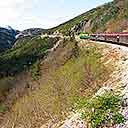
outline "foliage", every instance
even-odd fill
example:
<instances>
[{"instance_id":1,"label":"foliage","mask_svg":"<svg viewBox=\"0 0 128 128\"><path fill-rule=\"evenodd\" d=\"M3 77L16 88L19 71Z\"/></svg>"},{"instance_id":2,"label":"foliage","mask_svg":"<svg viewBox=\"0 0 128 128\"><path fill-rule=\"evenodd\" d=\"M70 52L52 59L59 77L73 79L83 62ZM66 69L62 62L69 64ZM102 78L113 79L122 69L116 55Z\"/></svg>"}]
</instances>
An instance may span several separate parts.
<instances>
[{"instance_id":1,"label":"foliage","mask_svg":"<svg viewBox=\"0 0 128 128\"><path fill-rule=\"evenodd\" d=\"M31 67L31 73L33 80L38 80L39 79L41 74L40 73L40 61L38 59L38 61L34 63Z\"/></svg>"},{"instance_id":2,"label":"foliage","mask_svg":"<svg viewBox=\"0 0 128 128\"><path fill-rule=\"evenodd\" d=\"M107 92L101 96L97 96L90 99L80 98L77 97L76 101L75 99L75 108L80 111L81 115L82 118L86 120L90 125L91 123L91 128L101 127L106 126L110 126L114 124L119 124L124 122L125 121L123 116L120 112L121 104L121 97L118 95L111 92Z\"/></svg>"},{"instance_id":3,"label":"foliage","mask_svg":"<svg viewBox=\"0 0 128 128\"><path fill-rule=\"evenodd\" d=\"M41 37L34 37L32 38L20 40L19 42L16 42L17 45L11 49L0 55L0 75L2 76L6 76L13 75L22 71L25 69L27 69L38 60L46 55L47 51L47 49L52 48L54 44L57 40L56 38L55 38L51 40L50 38L46 38L42 39ZM50 44L49 42L50 39Z\"/></svg>"},{"instance_id":4,"label":"foliage","mask_svg":"<svg viewBox=\"0 0 128 128\"><path fill-rule=\"evenodd\" d=\"M89 11L88 12L81 15L72 19L71 20L60 25L54 28L48 30L48 32L53 32L57 30L61 33L66 34L64 35L69 35L71 28L72 28L76 25L79 25L80 23L81 22L85 20L86 20L90 19L93 14L95 11L95 9L93 9Z\"/></svg>"},{"instance_id":5,"label":"foliage","mask_svg":"<svg viewBox=\"0 0 128 128\"><path fill-rule=\"evenodd\" d=\"M2 113L6 111L6 108L4 104L0 103L0 113Z\"/></svg>"},{"instance_id":6,"label":"foliage","mask_svg":"<svg viewBox=\"0 0 128 128\"><path fill-rule=\"evenodd\" d=\"M119 1L117 2L113 1L93 9L84 13L83 14L76 17L54 28L48 30L48 32L51 32L58 31L64 34L69 35L69 34L74 26L79 29L75 30L76 33L78 33L84 30L86 25L84 27L82 23L84 23L89 22L89 26L87 27L86 31L90 33L101 32L109 31L111 32L115 31L116 32L119 30L120 33L121 32L126 29L126 27L123 22L123 20L127 20L128 18L128 4L127 0L122 0L120 3ZM110 24L119 23L117 22L121 20L122 21L120 25L115 27ZM121 27L120 31L119 29ZM109 26L110 25L112 26Z\"/></svg>"},{"instance_id":7,"label":"foliage","mask_svg":"<svg viewBox=\"0 0 128 128\"><path fill-rule=\"evenodd\" d=\"M117 12L117 8L114 4L113 2L110 2L106 4L97 8L95 8L74 18L69 21L62 24L54 28L49 30L49 31L53 31L53 32L57 30L62 33L64 34L68 34L74 26L78 26L84 21L91 21L91 27L90 25L91 31L88 32L96 32L97 29L99 29L99 27L103 27L110 19L115 18L115 17L118 13Z\"/></svg>"},{"instance_id":8,"label":"foliage","mask_svg":"<svg viewBox=\"0 0 128 128\"><path fill-rule=\"evenodd\" d=\"M107 22L108 22L112 19L116 19L116 18L118 15L118 11L119 11L118 7L114 6L116 5L110 4L109 7L110 8L106 10L106 8L103 8L102 10L102 8L93 15L92 22L93 25L92 30L93 33L97 31L97 30L103 28L101 29L105 28Z\"/></svg>"},{"instance_id":9,"label":"foliage","mask_svg":"<svg viewBox=\"0 0 128 128\"><path fill-rule=\"evenodd\" d=\"M74 96L79 95L77 96L85 95L90 97L90 95L94 94L97 89L99 89L99 79L101 83L102 82L106 79L108 79L109 75L107 71L110 69L106 67L105 68L103 63L101 63L100 59L102 58L101 54L96 47L89 47L91 48L86 47L83 49L79 50L79 56L78 54L76 58L73 49L76 48L75 43L74 41L65 41L63 47L65 48L57 49L56 51L53 55L48 58L47 65L49 70L48 71L50 72L43 72L43 75L40 80L41 82L39 86L39 90L36 90L32 92L29 92L29 95L23 97L17 100L17 101L12 107L12 113L10 114L8 127L9 126L13 126L11 124L16 117L17 121L14 125L18 127L20 123L21 124L26 127L29 127L29 124L34 127L38 127L43 124L47 121L51 119L57 119L61 120L67 116L69 111L71 111L73 107L71 99L72 100ZM88 63L90 68L89 72L90 74L86 73L88 72L88 68L85 68ZM93 82L95 81L95 87L93 83Z\"/></svg>"}]
</instances>

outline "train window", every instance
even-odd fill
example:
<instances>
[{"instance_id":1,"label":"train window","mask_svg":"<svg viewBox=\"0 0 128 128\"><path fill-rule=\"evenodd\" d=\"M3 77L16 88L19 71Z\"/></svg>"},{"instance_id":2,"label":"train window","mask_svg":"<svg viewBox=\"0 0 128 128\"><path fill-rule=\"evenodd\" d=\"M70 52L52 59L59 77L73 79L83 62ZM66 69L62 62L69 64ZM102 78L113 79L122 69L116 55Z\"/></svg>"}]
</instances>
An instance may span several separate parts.
<instances>
[{"instance_id":1,"label":"train window","mask_svg":"<svg viewBox=\"0 0 128 128\"><path fill-rule=\"evenodd\" d=\"M118 39L121 37L117 36L117 40Z\"/></svg>"},{"instance_id":2,"label":"train window","mask_svg":"<svg viewBox=\"0 0 128 128\"><path fill-rule=\"evenodd\" d=\"M117 42L119 42L120 36L117 36Z\"/></svg>"}]
</instances>

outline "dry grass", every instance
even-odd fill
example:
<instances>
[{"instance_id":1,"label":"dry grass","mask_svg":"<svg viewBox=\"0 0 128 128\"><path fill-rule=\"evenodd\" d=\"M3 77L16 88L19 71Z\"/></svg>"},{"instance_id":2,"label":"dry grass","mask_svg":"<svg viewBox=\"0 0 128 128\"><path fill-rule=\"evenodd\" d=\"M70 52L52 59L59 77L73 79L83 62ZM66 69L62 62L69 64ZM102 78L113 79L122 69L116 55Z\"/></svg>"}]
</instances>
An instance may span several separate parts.
<instances>
[{"instance_id":1,"label":"dry grass","mask_svg":"<svg viewBox=\"0 0 128 128\"><path fill-rule=\"evenodd\" d=\"M76 96L90 96L95 93L96 90L100 88L103 84L109 77L110 72L108 67L105 66L102 62L102 56L100 52L95 46L90 48L88 47L80 50L79 53L79 57L78 55L78 51L76 52L74 48L76 48L75 44L74 46L74 42L69 42L68 40L67 44L63 45L59 48L51 55L50 54L49 58L44 65L44 62L41 66L48 64L49 65L46 69L43 67L41 67L41 68L43 75L40 81L40 88L34 91L30 91L23 97L17 100L17 101L12 107L10 113L6 114L6 118L4 121L4 126L7 128L13 128L11 127L17 128L21 127L26 128L38 128L42 126L44 124L46 124L46 126L52 121L55 123L57 123L65 118L72 109L72 99ZM70 56L66 55L70 53ZM73 55L77 53L77 56ZM43 69L47 72L43 72L44 70L42 70ZM43 79L46 78L48 79Z\"/></svg>"}]
</instances>

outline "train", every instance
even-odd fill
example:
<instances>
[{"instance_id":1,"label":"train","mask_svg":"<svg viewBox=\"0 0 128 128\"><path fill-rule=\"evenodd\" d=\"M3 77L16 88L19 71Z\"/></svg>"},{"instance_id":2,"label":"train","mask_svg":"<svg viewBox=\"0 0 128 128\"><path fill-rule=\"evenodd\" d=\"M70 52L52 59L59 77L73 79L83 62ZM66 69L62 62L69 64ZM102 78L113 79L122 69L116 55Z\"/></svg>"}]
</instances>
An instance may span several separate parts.
<instances>
[{"instance_id":1,"label":"train","mask_svg":"<svg viewBox=\"0 0 128 128\"><path fill-rule=\"evenodd\" d=\"M88 34L80 36L81 39L88 39L97 41L101 41L113 43L121 44L128 45L128 32L119 32L121 33L117 32L118 33L100 33L90 34L86 35Z\"/></svg>"}]
</instances>

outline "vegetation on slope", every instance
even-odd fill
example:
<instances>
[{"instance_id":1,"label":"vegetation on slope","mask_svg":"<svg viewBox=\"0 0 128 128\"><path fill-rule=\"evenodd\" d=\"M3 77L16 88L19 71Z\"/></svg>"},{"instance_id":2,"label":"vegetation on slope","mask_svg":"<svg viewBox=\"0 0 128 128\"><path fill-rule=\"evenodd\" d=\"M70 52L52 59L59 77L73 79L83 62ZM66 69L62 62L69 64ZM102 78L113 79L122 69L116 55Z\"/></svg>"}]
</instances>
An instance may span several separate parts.
<instances>
[{"instance_id":1,"label":"vegetation on slope","mask_svg":"<svg viewBox=\"0 0 128 128\"><path fill-rule=\"evenodd\" d=\"M17 73L22 71L27 68L35 62L41 58L43 58L46 54L48 49L52 48L55 43L56 43L58 39L56 38L53 39L47 38L42 39L41 37L36 37L32 38L28 38L24 40L21 40L15 43L18 44L14 47L5 52L0 55L0 73L1 77L8 76L13 76Z\"/></svg>"},{"instance_id":2,"label":"vegetation on slope","mask_svg":"<svg viewBox=\"0 0 128 128\"><path fill-rule=\"evenodd\" d=\"M125 120L123 115L122 115L120 111L121 107L122 97L118 95L113 93L114 92L106 92L106 93L100 96L97 96L90 99L84 98L78 98L78 96L75 100L75 108L81 113L81 117L86 121L89 126L90 123L91 128L103 127L107 126L106 127L114 126L115 124L119 124L124 123Z\"/></svg>"},{"instance_id":3,"label":"vegetation on slope","mask_svg":"<svg viewBox=\"0 0 128 128\"><path fill-rule=\"evenodd\" d=\"M52 71L53 72L43 72L45 77L48 79L43 80L43 76L40 80L41 81L39 89L32 92L31 91L26 95L20 99L18 99L16 103L13 105L9 115L6 115L6 118L4 123L5 127L10 127L14 125L17 128L21 126L25 128L31 127L36 128L41 127L42 124L53 121L54 123L58 123L60 120L65 118L68 114L72 108L72 100L74 96L85 96L89 97L93 95L102 85L101 83L102 83L108 79L110 73L109 68L104 65L101 60L102 56L101 54L96 47L89 47L80 50L76 48L76 42L67 40L63 43L62 47L64 47L65 48L60 48L60 53L58 53L59 49L58 49L48 58L47 59L47 65L52 64L53 68L48 69ZM56 56L56 52L59 55L54 58L54 53ZM54 70L56 66L61 65L55 70ZM73 53L68 57L66 56L70 54L68 53ZM51 57L53 57L52 61ZM59 63L60 60L60 65ZM7 121L8 123L5 122Z\"/></svg>"},{"instance_id":4,"label":"vegetation on slope","mask_svg":"<svg viewBox=\"0 0 128 128\"><path fill-rule=\"evenodd\" d=\"M31 70L31 74L34 81L35 80L39 79L40 74L39 71L40 70L39 68L40 60L48 53L47 50L53 47L55 43L60 39L58 38L49 38L49 37L42 39L42 38L37 36L37 37L32 38L30 37L22 39L17 41L14 47L10 49L5 52L0 54L0 101L4 99L5 95L8 95L8 91L15 86L17 81L16 76L24 71ZM20 86L19 84L18 86Z\"/></svg>"},{"instance_id":5,"label":"vegetation on slope","mask_svg":"<svg viewBox=\"0 0 128 128\"><path fill-rule=\"evenodd\" d=\"M98 32L102 32L106 31L111 32L118 32L127 31L126 29L127 25L128 13L128 4L127 0L123 0L117 1L119 0L115 0L112 2L110 2L106 4L93 9L77 17L73 18L73 19L58 26L54 28L49 30L49 32L53 31L58 31L64 34L70 34L70 33L74 27L75 25L75 30L72 31L77 32L84 31L92 33ZM116 26L114 25L115 23L116 25Z\"/></svg>"}]
</instances>

